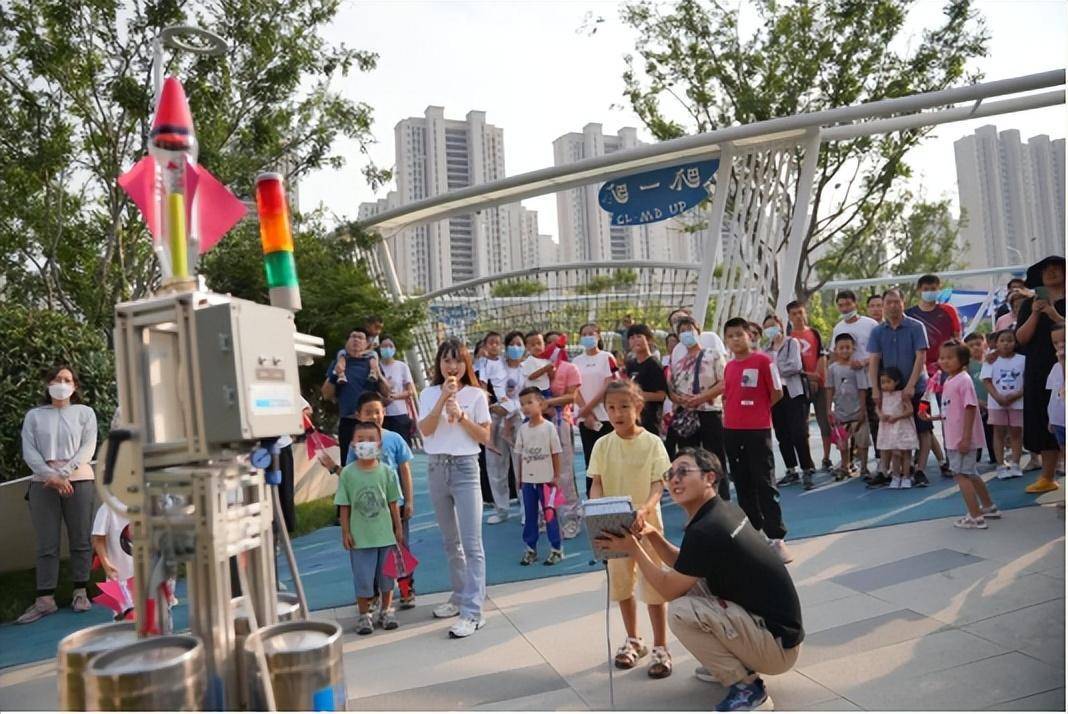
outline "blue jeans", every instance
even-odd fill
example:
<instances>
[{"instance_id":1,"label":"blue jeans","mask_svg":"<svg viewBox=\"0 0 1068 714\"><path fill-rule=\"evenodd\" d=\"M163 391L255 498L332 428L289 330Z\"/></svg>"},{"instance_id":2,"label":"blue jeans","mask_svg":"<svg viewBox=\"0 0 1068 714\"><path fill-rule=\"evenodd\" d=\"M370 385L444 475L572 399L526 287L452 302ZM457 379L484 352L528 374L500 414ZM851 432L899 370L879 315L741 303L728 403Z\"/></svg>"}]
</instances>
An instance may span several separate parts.
<instances>
[{"instance_id":1,"label":"blue jeans","mask_svg":"<svg viewBox=\"0 0 1068 714\"><path fill-rule=\"evenodd\" d=\"M536 551L539 537L539 526L538 509L540 503L544 512L544 494L543 484L523 483L522 488L522 501L525 512L525 522L523 530L523 539L528 548ZM561 549L561 539L558 519L554 517L552 520L546 519L546 530L551 547L555 549Z\"/></svg>"},{"instance_id":2,"label":"blue jeans","mask_svg":"<svg viewBox=\"0 0 1068 714\"><path fill-rule=\"evenodd\" d=\"M451 603L459 608L462 617L480 618L485 597L485 557L482 542L482 499L477 455L459 456L431 454L428 460L428 479L429 493L441 533L446 556L448 560L452 590Z\"/></svg>"},{"instance_id":3,"label":"blue jeans","mask_svg":"<svg viewBox=\"0 0 1068 714\"><path fill-rule=\"evenodd\" d=\"M348 551L353 575L355 595L359 598L370 598L381 592L392 592L395 583L382 572L382 567L394 546L358 548Z\"/></svg>"}]
</instances>

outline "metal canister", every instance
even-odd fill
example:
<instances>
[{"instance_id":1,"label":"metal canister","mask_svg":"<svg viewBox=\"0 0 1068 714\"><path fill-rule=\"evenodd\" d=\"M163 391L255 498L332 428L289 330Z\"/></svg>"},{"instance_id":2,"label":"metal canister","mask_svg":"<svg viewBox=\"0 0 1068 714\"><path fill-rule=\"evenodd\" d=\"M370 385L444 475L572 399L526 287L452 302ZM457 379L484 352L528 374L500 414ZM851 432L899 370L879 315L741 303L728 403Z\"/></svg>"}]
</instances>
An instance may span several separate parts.
<instances>
[{"instance_id":1,"label":"metal canister","mask_svg":"<svg viewBox=\"0 0 1068 714\"><path fill-rule=\"evenodd\" d=\"M262 646L273 689L276 707L279 711L342 710L346 709L347 699L342 660L342 627L335 622L318 620L282 622L259 630L246 637L244 645L245 671L250 674L251 709L264 710L266 703L254 653L257 646Z\"/></svg>"},{"instance_id":2,"label":"metal canister","mask_svg":"<svg viewBox=\"0 0 1068 714\"><path fill-rule=\"evenodd\" d=\"M243 709L247 709L249 699L247 678L244 673L245 665L243 651L243 644L250 631L248 615L245 605L246 601L242 595L231 599L231 609L234 614L236 666L240 693L240 702ZM288 622L297 618L299 611L299 599L294 593L278 592L277 597L277 622Z\"/></svg>"},{"instance_id":3,"label":"metal canister","mask_svg":"<svg viewBox=\"0 0 1068 714\"><path fill-rule=\"evenodd\" d=\"M59 643L57 651L57 666L59 678L59 696L60 708L65 711L84 711L86 707L84 676L90 659L99 654L137 641L136 624L130 620L126 622L108 623L86 628L70 634Z\"/></svg>"},{"instance_id":4,"label":"metal canister","mask_svg":"<svg viewBox=\"0 0 1068 714\"><path fill-rule=\"evenodd\" d=\"M89 663L85 678L87 711L199 711L204 709L208 687L204 647L198 638L186 635L167 635L147 638L96 656Z\"/></svg>"}]
</instances>

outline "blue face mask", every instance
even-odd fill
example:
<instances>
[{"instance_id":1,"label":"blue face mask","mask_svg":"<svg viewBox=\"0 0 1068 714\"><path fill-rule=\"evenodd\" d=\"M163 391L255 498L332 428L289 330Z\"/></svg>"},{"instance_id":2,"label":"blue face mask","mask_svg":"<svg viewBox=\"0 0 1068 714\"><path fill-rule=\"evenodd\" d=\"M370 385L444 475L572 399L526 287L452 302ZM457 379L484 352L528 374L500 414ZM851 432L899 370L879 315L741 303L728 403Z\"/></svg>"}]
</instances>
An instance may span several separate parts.
<instances>
[{"instance_id":1,"label":"blue face mask","mask_svg":"<svg viewBox=\"0 0 1068 714\"><path fill-rule=\"evenodd\" d=\"M933 291L929 290L921 292L921 298L926 302L936 302L939 296L940 291Z\"/></svg>"},{"instance_id":2,"label":"blue face mask","mask_svg":"<svg viewBox=\"0 0 1068 714\"><path fill-rule=\"evenodd\" d=\"M525 348L520 345L509 345L506 349L506 355L508 359L513 361L521 359L525 352Z\"/></svg>"},{"instance_id":3,"label":"blue face mask","mask_svg":"<svg viewBox=\"0 0 1068 714\"><path fill-rule=\"evenodd\" d=\"M396 349L392 347L381 347L380 350L381 359L386 360L392 360L396 353Z\"/></svg>"},{"instance_id":4,"label":"blue face mask","mask_svg":"<svg viewBox=\"0 0 1068 714\"><path fill-rule=\"evenodd\" d=\"M598 341L596 335L585 335L580 338L580 343L584 349L590 350L596 348Z\"/></svg>"},{"instance_id":5,"label":"blue face mask","mask_svg":"<svg viewBox=\"0 0 1068 714\"><path fill-rule=\"evenodd\" d=\"M684 345L688 348L698 344L698 335L693 331L687 331L679 334L679 338L683 345Z\"/></svg>"},{"instance_id":6,"label":"blue face mask","mask_svg":"<svg viewBox=\"0 0 1068 714\"><path fill-rule=\"evenodd\" d=\"M764 334L770 342L778 337L781 331L781 329L777 326L772 326L764 328Z\"/></svg>"}]
</instances>

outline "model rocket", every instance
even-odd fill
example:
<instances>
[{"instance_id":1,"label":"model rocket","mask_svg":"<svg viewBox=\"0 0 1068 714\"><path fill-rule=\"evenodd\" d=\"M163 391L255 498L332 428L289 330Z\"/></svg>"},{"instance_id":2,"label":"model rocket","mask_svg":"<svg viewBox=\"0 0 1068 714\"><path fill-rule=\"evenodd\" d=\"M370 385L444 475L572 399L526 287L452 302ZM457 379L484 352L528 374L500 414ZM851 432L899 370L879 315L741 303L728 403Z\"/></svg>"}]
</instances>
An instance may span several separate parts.
<instances>
[{"instance_id":1,"label":"model rocket","mask_svg":"<svg viewBox=\"0 0 1068 714\"><path fill-rule=\"evenodd\" d=\"M148 155L119 178L119 183L141 211L151 234L154 248L161 266L164 284L187 281L195 275L198 256L211 249L225 233L245 215L246 207L224 185L197 163L197 145L191 114L181 83L175 77L168 77L162 86L149 136Z\"/></svg>"}]
</instances>

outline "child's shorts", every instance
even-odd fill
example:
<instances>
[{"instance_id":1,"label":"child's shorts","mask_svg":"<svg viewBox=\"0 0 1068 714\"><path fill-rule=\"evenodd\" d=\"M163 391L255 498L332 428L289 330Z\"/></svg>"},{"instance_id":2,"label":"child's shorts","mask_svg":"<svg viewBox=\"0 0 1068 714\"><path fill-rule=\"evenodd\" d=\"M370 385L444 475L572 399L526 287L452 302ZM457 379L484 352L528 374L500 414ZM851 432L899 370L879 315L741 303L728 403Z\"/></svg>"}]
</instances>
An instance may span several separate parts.
<instances>
[{"instance_id":1,"label":"child's shorts","mask_svg":"<svg viewBox=\"0 0 1068 714\"><path fill-rule=\"evenodd\" d=\"M612 559L607 561L610 581L610 599L616 603L634 596L636 582L639 586L637 593L638 599L647 604L664 604L666 601L653 586L647 582L633 559L628 557ZM654 562L661 566L661 562L655 552L646 551Z\"/></svg>"},{"instance_id":2,"label":"child's shorts","mask_svg":"<svg viewBox=\"0 0 1068 714\"><path fill-rule=\"evenodd\" d=\"M394 580L382 574L382 567L391 550L396 546L385 546L376 548L356 548L349 552L356 596L360 598L372 598L375 594L377 581L377 593L390 593L394 587Z\"/></svg>"},{"instance_id":3,"label":"child's shorts","mask_svg":"<svg viewBox=\"0 0 1068 714\"><path fill-rule=\"evenodd\" d=\"M947 449L946 454L949 467L954 474L960 474L970 476L975 476L978 474L977 469L977 458L976 449L972 449L967 452L961 452L954 450Z\"/></svg>"},{"instance_id":4,"label":"child's shorts","mask_svg":"<svg viewBox=\"0 0 1068 714\"><path fill-rule=\"evenodd\" d=\"M1061 448L1065 447L1066 439L1066 430L1065 426L1057 425L1051 425L1053 433L1056 439L1058 444Z\"/></svg>"},{"instance_id":5,"label":"child's shorts","mask_svg":"<svg viewBox=\"0 0 1068 714\"><path fill-rule=\"evenodd\" d=\"M1005 426L1023 428L1023 409L999 409L997 410L989 410L987 423L992 426Z\"/></svg>"}]
</instances>

